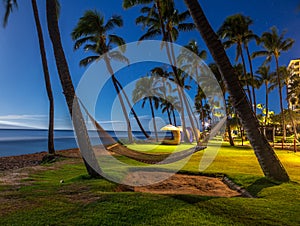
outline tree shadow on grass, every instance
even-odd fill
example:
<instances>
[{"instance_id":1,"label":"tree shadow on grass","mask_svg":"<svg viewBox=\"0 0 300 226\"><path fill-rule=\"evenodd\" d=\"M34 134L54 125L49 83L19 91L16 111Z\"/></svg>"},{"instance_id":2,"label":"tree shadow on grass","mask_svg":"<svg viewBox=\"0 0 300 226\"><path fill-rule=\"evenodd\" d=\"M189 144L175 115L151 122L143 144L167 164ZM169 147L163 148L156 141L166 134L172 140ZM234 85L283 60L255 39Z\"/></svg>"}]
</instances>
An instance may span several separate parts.
<instances>
[{"instance_id":1,"label":"tree shadow on grass","mask_svg":"<svg viewBox=\"0 0 300 226\"><path fill-rule=\"evenodd\" d=\"M219 197L208 196L192 195L182 194L179 194L175 195L171 195L169 196L175 199L183 201L189 204L193 204L201 202L204 202L212 199L221 198Z\"/></svg>"},{"instance_id":2,"label":"tree shadow on grass","mask_svg":"<svg viewBox=\"0 0 300 226\"><path fill-rule=\"evenodd\" d=\"M246 190L252 194L253 196L257 196L259 192L263 189L275 186L282 184L281 183L268 180L267 178L260 178L253 183L247 187L246 186Z\"/></svg>"}]
</instances>

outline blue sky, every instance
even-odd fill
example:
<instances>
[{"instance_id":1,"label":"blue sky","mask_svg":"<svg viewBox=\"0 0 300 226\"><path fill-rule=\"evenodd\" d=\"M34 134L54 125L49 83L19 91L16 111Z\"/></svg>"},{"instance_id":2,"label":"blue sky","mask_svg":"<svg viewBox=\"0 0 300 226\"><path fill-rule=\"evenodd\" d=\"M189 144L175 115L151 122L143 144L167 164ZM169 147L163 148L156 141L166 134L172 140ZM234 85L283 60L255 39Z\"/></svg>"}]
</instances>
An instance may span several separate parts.
<instances>
[{"instance_id":1,"label":"blue sky","mask_svg":"<svg viewBox=\"0 0 300 226\"><path fill-rule=\"evenodd\" d=\"M0 127L14 125L20 125L41 128L46 128L47 124L48 104L44 83L37 38L30 0L19 0L19 8L12 13L6 28L0 27L0 66L1 70L0 77ZM293 48L287 53L283 53L280 59L280 65L287 65L291 59L300 58L299 32L300 14L296 7L300 4L299 0L284 1L280 0L250 0L202 0L200 2L213 28L217 30L227 16L237 13L241 13L252 18L254 22L252 28L256 34L260 35L274 25L278 27L280 32L287 29L286 37L290 37L296 40ZM95 9L101 12L108 18L114 14L122 15L125 23L123 28L114 29L114 32L121 36L128 42L136 41L143 33L141 27L135 25L135 19L139 14L138 8L134 8L124 11L121 6L121 0L110 1L88 0L61 0L60 27L64 49L66 54L74 84L77 85L86 68L79 67L79 60L85 56L83 51L73 51L73 42L69 35L79 19L87 9ZM70 126L69 116L57 73L50 41L47 34L45 14L45 1L38 1L40 16L43 28L53 90L55 97L55 108L56 128L65 128ZM196 39L202 48L206 49L198 32L194 31L180 35L177 44L184 45L191 39ZM97 119L107 124L110 119L110 108L101 108L97 114ZM278 95L276 90L271 93L271 100L270 109L279 112ZM104 105L112 101L113 91L107 93L107 99L102 100ZM182 10L186 9L183 1L176 0L177 8ZM261 89L258 96L258 103L264 101L264 89ZM262 63L263 59L259 58L254 60L255 69ZM233 48L228 51L230 58L234 60L235 49ZM140 110L139 114L147 118L149 114L147 110ZM127 76L119 76L121 83L126 83ZM250 45L251 51L258 50L254 43ZM3 4L0 8L0 16L3 17L4 10ZM213 61L209 55L207 63ZM112 90L109 84L107 90Z\"/></svg>"}]
</instances>

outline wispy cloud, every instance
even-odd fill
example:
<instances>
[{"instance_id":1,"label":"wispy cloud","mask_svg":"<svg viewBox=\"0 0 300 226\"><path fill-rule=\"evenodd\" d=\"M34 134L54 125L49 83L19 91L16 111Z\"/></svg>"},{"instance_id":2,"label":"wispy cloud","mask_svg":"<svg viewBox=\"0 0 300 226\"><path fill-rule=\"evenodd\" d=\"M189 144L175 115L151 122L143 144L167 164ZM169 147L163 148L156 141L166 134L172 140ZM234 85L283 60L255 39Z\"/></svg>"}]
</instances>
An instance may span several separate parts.
<instances>
[{"instance_id":1,"label":"wispy cloud","mask_svg":"<svg viewBox=\"0 0 300 226\"><path fill-rule=\"evenodd\" d=\"M44 119L48 117L47 115L29 115L23 114L25 115L8 115L0 116L0 120L37 120Z\"/></svg>"}]
</instances>

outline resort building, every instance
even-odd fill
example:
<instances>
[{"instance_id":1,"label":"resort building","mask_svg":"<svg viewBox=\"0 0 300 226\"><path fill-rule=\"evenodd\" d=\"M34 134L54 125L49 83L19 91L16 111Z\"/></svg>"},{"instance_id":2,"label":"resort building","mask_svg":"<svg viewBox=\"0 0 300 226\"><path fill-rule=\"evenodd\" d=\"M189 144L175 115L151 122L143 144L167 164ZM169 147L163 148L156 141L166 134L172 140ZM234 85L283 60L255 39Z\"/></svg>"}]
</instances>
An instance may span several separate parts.
<instances>
[{"instance_id":1,"label":"resort building","mask_svg":"<svg viewBox=\"0 0 300 226\"><path fill-rule=\"evenodd\" d=\"M291 70L291 71L293 75L297 75L300 76L300 57L299 59L291 60L288 66L288 69Z\"/></svg>"},{"instance_id":2,"label":"resort building","mask_svg":"<svg viewBox=\"0 0 300 226\"><path fill-rule=\"evenodd\" d=\"M288 85L287 84L288 92L292 91L291 90L292 83L295 81L296 78L299 82L300 78L300 58L293 60L291 60L288 66L288 69L291 73ZM299 96L295 95L297 94L292 94L292 96L290 99L289 97L290 107L293 110L299 111L300 109L300 105Z\"/></svg>"}]
</instances>

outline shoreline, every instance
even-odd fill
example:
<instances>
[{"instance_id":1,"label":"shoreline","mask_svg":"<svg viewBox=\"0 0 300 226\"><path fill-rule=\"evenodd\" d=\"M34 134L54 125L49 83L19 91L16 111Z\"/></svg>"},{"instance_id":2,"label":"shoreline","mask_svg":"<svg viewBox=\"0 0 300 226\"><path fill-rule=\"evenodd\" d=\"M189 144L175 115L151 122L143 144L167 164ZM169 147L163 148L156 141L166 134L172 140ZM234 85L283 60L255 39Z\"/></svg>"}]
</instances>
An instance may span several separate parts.
<instances>
[{"instance_id":1,"label":"shoreline","mask_svg":"<svg viewBox=\"0 0 300 226\"><path fill-rule=\"evenodd\" d=\"M22 168L27 167L36 166L41 164L43 157L47 155L49 153L45 151L42 152L40 152L29 154L18 155L12 156L8 156L0 157L0 172ZM72 149L58 150L57 149L56 154L66 157L80 158L81 157L78 148L74 148Z\"/></svg>"}]
</instances>

